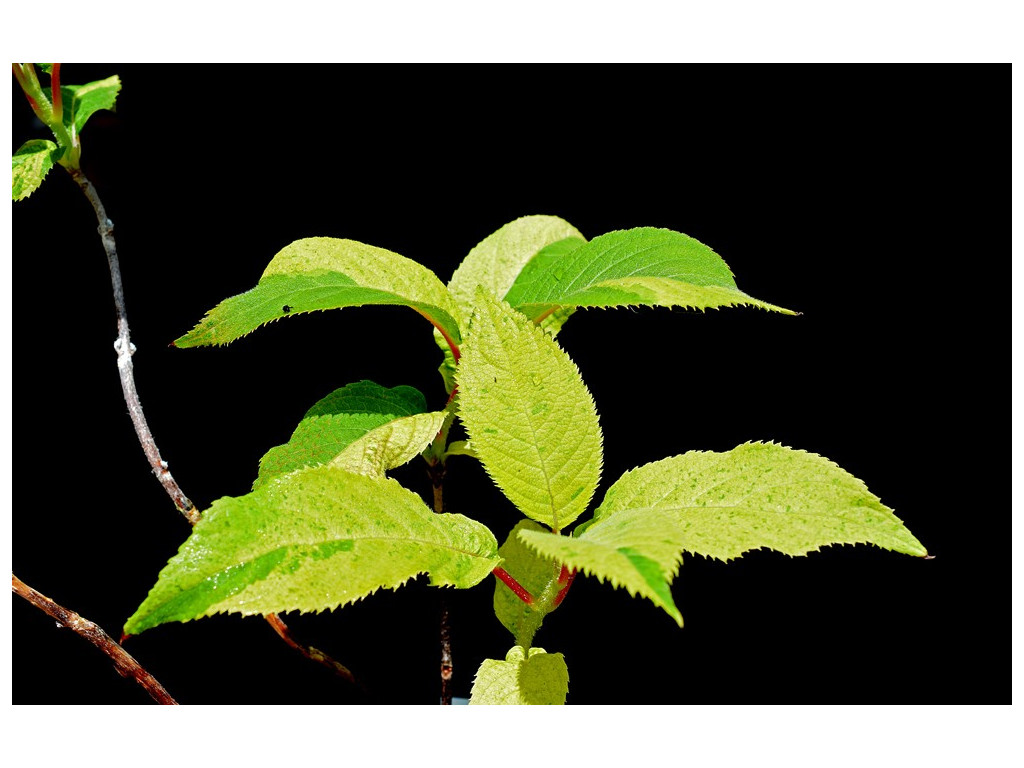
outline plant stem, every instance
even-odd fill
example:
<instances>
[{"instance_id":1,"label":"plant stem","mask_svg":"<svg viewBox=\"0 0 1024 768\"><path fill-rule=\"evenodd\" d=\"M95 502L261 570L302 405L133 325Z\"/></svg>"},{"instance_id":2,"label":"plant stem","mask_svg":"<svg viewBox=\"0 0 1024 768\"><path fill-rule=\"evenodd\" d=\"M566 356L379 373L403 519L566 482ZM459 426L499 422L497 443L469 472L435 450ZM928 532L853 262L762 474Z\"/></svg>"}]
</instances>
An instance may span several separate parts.
<instances>
[{"instance_id":1,"label":"plant stem","mask_svg":"<svg viewBox=\"0 0 1024 768\"><path fill-rule=\"evenodd\" d=\"M199 512L182 491L168 470L168 465L161 457L145 418L135 385L131 358L136 349L131 342L122 281L113 233L113 223L108 217L94 186L80 169L72 169L69 173L82 190L94 209L99 223L98 229L108 260L117 315L118 337L114 345L118 358L118 368L124 396L136 433L153 472L181 514L194 526L199 520Z\"/></svg>"},{"instance_id":2,"label":"plant stem","mask_svg":"<svg viewBox=\"0 0 1024 768\"><path fill-rule=\"evenodd\" d=\"M159 704L178 704L161 684L99 626L57 603L24 583L12 573L12 592L18 595L94 645L110 659L121 676L133 678Z\"/></svg>"},{"instance_id":3,"label":"plant stem","mask_svg":"<svg viewBox=\"0 0 1024 768\"><path fill-rule=\"evenodd\" d=\"M568 591L571 586L576 574L576 569L570 571L564 564L558 580L558 584L564 584L556 596L552 607L558 607L564 599Z\"/></svg>"},{"instance_id":4,"label":"plant stem","mask_svg":"<svg viewBox=\"0 0 1024 768\"><path fill-rule=\"evenodd\" d=\"M284 642L307 658L324 666L350 683L365 691L363 687L356 679L349 669L315 647L304 645L295 640L286 624L274 612L264 617L269 624Z\"/></svg>"},{"instance_id":5,"label":"plant stem","mask_svg":"<svg viewBox=\"0 0 1024 768\"><path fill-rule=\"evenodd\" d=\"M155 475L179 511L193 527L200 519L199 511L180 488L168 470L167 464L162 458L144 416L134 380L131 356L136 350L130 338L122 281L113 231L113 223L109 218L95 188L82 171L76 168L68 170L93 207L99 223L98 230L107 255L113 290L118 326L118 337L114 345L118 355L118 367L124 396L137 436ZM287 644L307 657L329 668L353 684L359 685L350 671L343 665L317 649L300 643L292 637L286 625L273 613L264 617Z\"/></svg>"},{"instance_id":6,"label":"plant stem","mask_svg":"<svg viewBox=\"0 0 1024 768\"><path fill-rule=\"evenodd\" d=\"M60 89L60 63L53 63L51 71L51 100L54 117L61 120L63 114L63 110L62 95Z\"/></svg>"},{"instance_id":7,"label":"plant stem","mask_svg":"<svg viewBox=\"0 0 1024 768\"><path fill-rule=\"evenodd\" d=\"M453 666L450 637L450 626L447 601L441 595L440 600L440 643L441 657L440 666L441 688L441 705L452 705L451 681L453 674ZM443 462L436 459L428 465L428 473L431 479L433 491L433 505L435 513L442 514L444 510L443 488L445 473L445 466ZM442 428L442 432L447 431Z\"/></svg>"},{"instance_id":8,"label":"plant stem","mask_svg":"<svg viewBox=\"0 0 1024 768\"><path fill-rule=\"evenodd\" d=\"M494 568L492 572L494 576L504 582L516 596L526 604L532 606L535 602L535 598L513 577L503 568L499 566Z\"/></svg>"},{"instance_id":9,"label":"plant stem","mask_svg":"<svg viewBox=\"0 0 1024 768\"><path fill-rule=\"evenodd\" d=\"M13 73L37 117L48 126L65 150L58 162L70 171L78 169L78 148L76 142L63 124L63 112L59 89L59 65L54 65L55 69L51 75L51 82L56 84L57 103L56 107L48 100L39 83L34 67L30 62L22 65L12 64Z\"/></svg>"}]
</instances>

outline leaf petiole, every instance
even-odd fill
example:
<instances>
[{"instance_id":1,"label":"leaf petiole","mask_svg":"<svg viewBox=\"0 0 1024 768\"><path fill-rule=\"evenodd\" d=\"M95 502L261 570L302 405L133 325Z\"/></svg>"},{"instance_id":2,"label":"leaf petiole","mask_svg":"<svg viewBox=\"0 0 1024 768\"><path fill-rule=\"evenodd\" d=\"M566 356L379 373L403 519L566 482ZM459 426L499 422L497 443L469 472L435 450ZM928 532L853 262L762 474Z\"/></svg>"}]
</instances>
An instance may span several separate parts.
<instances>
[{"instance_id":1,"label":"leaf petiole","mask_svg":"<svg viewBox=\"0 0 1024 768\"><path fill-rule=\"evenodd\" d=\"M534 597L513 577L509 573L499 566L494 568L492 572L495 576L506 584L515 595L527 605L533 605L535 601Z\"/></svg>"}]
</instances>

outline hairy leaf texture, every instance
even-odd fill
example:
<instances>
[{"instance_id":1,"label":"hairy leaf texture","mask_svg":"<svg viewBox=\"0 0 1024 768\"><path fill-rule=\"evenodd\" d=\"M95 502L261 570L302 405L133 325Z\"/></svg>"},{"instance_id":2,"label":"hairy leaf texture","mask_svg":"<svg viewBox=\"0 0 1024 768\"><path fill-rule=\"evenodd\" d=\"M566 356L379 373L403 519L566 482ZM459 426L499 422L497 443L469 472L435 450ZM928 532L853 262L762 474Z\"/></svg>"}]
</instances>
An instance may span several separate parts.
<instances>
[{"instance_id":1,"label":"hairy leaf texture","mask_svg":"<svg viewBox=\"0 0 1024 768\"><path fill-rule=\"evenodd\" d=\"M409 259L389 251L350 240L318 237L299 240L287 246L274 257L255 288L222 302L212 309L193 330L174 343L180 347L226 344L247 334L265 323L287 316L312 311L366 305L401 305L413 308L446 334L456 343L460 342L459 314L449 292L432 271Z\"/></svg>"},{"instance_id":2,"label":"hairy leaf texture","mask_svg":"<svg viewBox=\"0 0 1024 768\"><path fill-rule=\"evenodd\" d=\"M547 333L483 289L478 287L476 311L457 373L460 415L469 434L474 451L501 490L527 516L557 530L570 524L585 510L598 484L602 460L601 432L594 403L574 363Z\"/></svg>"},{"instance_id":3,"label":"hairy leaf texture","mask_svg":"<svg viewBox=\"0 0 1024 768\"><path fill-rule=\"evenodd\" d=\"M573 538L526 530L519 537L538 552L652 600L682 625L668 586L678 571L683 551L726 560L763 546L789 555L803 555L829 545L867 543L914 556L927 556L925 548L863 482L821 456L771 443L747 443L727 452L692 452L648 464L625 473L608 491L593 519Z\"/></svg>"},{"instance_id":4,"label":"hairy leaf texture","mask_svg":"<svg viewBox=\"0 0 1024 768\"><path fill-rule=\"evenodd\" d=\"M432 585L468 588L482 581L499 563L496 539L486 527L462 515L433 513L418 496L391 479L354 474L338 468L324 466L289 474L243 497L219 499L207 510L175 557L166 565L145 601L125 625L124 632L133 635L163 623L190 620L223 612L253 615L296 610L306 612L333 609L369 595L380 588L396 588L418 574L428 573Z\"/></svg>"}]
</instances>

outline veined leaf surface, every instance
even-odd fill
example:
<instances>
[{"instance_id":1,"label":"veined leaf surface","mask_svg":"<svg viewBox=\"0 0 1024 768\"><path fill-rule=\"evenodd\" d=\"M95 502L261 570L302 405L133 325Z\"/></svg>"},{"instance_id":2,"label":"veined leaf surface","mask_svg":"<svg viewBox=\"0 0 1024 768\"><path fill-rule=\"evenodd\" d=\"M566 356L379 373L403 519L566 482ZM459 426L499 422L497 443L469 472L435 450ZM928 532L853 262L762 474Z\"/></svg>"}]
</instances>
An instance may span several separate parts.
<instances>
[{"instance_id":1,"label":"veined leaf surface","mask_svg":"<svg viewBox=\"0 0 1024 768\"><path fill-rule=\"evenodd\" d=\"M54 164L59 153L57 145L53 141L36 139L25 143L12 155L12 201L18 201L28 197L40 186L43 180Z\"/></svg>"},{"instance_id":2,"label":"veined leaf surface","mask_svg":"<svg viewBox=\"0 0 1024 768\"><path fill-rule=\"evenodd\" d=\"M692 452L648 464L625 473L610 489L591 522L574 538L529 531L519 534L523 541L540 553L652 600L682 624L667 587L678 571L683 551L726 560L763 546L790 555L803 555L827 545L868 543L909 555L925 556L928 552L891 511L858 479L823 457L771 443L747 443L727 452Z\"/></svg>"},{"instance_id":3,"label":"veined leaf surface","mask_svg":"<svg viewBox=\"0 0 1024 768\"><path fill-rule=\"evenodd\" d=\"M371 430L350 444L328 464L361 474L383 476L386 471L402 465L419 455L436 437L448 414L447 410L414 415L396 419Z\"/></svg>"},{"instance_id":4,"label":"veined leaf surface","mask_svg":"<svg viewBox=\"0 0 1024 768\"><path fill-rule=\"evenodd\" d=\"M353 602L381 588L397 588L416 575L428 572L432 585L468 588L480 582L498 565L497 542L486 527L462 515L433 513L417 495L390 479L355 474L333 467L318 467L287 475L244 497L219 499L207 510L177 554L161 572L157 583L123 630L131 635L170 621L186 621L223 612L251 615L297 610L303 612L329 610Z\"/></svg>"},{"instance_id":5,"label":"veined leaf surface","mask_svg":"<svg viewBox=\"0 0 1024 768\"><path fill-rule=\"evenodd\" d=\"M602 459L601 435L596 409L574 363L543 330L485 291L477 288L477 307L457 374L460 414L477 455L502 492L527 516L557 530L571 523L585 510L597 486Z\"/></svg>"},{"instance_id":6,"label":"veined leaf surface","mask_svg":"<svg viewBox=\"0 0 1024 768\"><path fill-rule=\"evenodd\" d=\"M541 648L530 648L528 652L520 646L514 646L508 653L504 661L489 659L483 662L477 673L471 693L469 705L564 705L567 696L569 678L563 654L549 654Z\"/></svg>"},{"instance_id":7,"label":"veined leaf surface","mask_svg":"<svg viewBox=\"0 0 1024 768\"><path fill-rule=\"evenodd\" d=\"M745 304L791 314L788 310L755 299L739 290L727 265L711 248L684 234L665 229L645 227L607 233L568 253L543 252L525 266L505 298L514 307L537 321L564 307L607 307L637 305L680 306L700 309Z\"/></svg>"},{"instance_id":8,"label":"veined leaf surface","mask_svg":"<svg viewBox=\"0 0 1024 768\"><path fill-rule=\"evenodd\" d=\"M350 240L318 237L299 240L287 246L274 257L255 288L226 300L214 307L193 330L174 343L180 347L226 344L247 334L265 323L287 316L312 311L366 305L407 305L424 316L457 344L461 339L456 306L449 292L432 271L413 261L390 251Z\"/></svg>"},{"instance_id":9,"label":"veined leaf surface","mask_svg":"<svg viewBox=\"0 0 1024 768\"><path fill-rule=\"evenodd\" d=\"M74 124L76 132L80 132L90 117L97 111L102 109L113 110L121 85L118 75L114 75L103 80L93 82L82 85L67 85L60 87L63 106L63 122L67 125Z\"/></svg>"},{"instance_id":10,"label":"veined leaf surface","mask_svg":"<svg viewBox=\"0 0 1024 768\"><path fill-rule=\"evenodd\" d=\"M260 460L259 476L254 484L254 489L283 474L303 468L327 463L339 455L348 447L372 431L397 419L426 412L426 400L422 393L410 386L400 386L389 389L373 382L364 380L338 389L320 400L307 412L287 443L270 449Z\"/></svg>"}]
</instances>

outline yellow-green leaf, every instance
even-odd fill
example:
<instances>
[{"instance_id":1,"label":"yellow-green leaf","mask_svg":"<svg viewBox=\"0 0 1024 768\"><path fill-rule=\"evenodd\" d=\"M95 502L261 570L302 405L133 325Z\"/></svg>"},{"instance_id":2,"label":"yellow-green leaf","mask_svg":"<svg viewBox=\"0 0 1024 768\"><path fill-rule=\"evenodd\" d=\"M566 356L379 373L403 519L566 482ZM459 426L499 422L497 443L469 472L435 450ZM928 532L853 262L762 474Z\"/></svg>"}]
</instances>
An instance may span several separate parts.
<instances>
[{"instance_id":1,"label":"yellow-green leaf","mask_svg":"<svg viewBox=\"0 0 1024 768\"><path fill-rule=\"evenodd\" d=\"M515 646L508 653L504 661L489 659L483 662L477 673L471 693L469 705L564 705L567 696L569 677L563 654L548 654L543 648L530 648L527 653L522 646Z\"/></svg>"},{"instance_id":2,"label":"yellow-green leaf","mask_svg":"<svg viewBox=\"0 0 1024 768\"><path fill-rule=\"evenodd\" d=\"M417 389L404 385L388 389L367 379L338 389L323 398L308 410L287 443L272 448L261 458L258 477L254 484L255 490L277 476L303 468L327 463L344 451L348 446L364 437L373 430L397 419L426 412L426 399Z\"/></svg>"},{"instance_id":3,"label":"yellow-green leaf","mask_svg":"<svg viewBox=\"0 0 1024 768\"><path fill-rule=\"evenodd\" d=\"M527 516L557 530L570 524L585 510L598 484L602 460L601 432L594 403L574 363L547 333L483 289L478 287L476 311L457 373L460 413L475 452L502 492Z\"/></svg>"},{"instance_id":4,"label":"yellow-green leaf","mask_svg":"<svg viewBox=\"0 0 1024 768\"><path fill-rule=\"evenodd\" d=\"M505 225L487 237L471 250L453 274L447 286L464 318L469 317L472 311L476 287L482 286L495 296L502 298L512 285L522 268L542 250L557 243L569 243L573 249L586 241L576 228L561 218L545 215L531 215L519 218ZM446 357L439 368L447 390L451 392L454 381L455 359L443 337L435 329L434 338ZM573 310L568 309L557 317L549 317L543 327L554 335Z\"/></svg>"},{"instance_id":5,"label":"yellow-green leaf","mask_svg":"<svg viewBox=\"0 0 1024 768\"><path fill-rule=\"evenodd\" d=\"M323 466L287 474L243 497L219 499L205 512L182 547L163 570L145 601L125 625L124 633L133 635L168 621L186 621L227 611L247 615L331 610L364 597L381 588L397 588L416 575L427 572L433 586L471 587L487 577L499 562L495 537L482 524L458 514L434 514L417 495L390 479L356 474L333 467Z\"/></svg>"},{"instance_id":6,"label":"yellow-green leaf","mask_svg":"<svg viewBox=\"0 0 1024 768\"><path fill-rule=\"evenodd\" d=\"M43 180L53 166L60 153L57 146L53 141L37 139L25 143L12 155L12 201L18 201L28 197L40 186Z\"/></svg>"},{"instance_id":7,"label":"yellow-green leaf","mask_svg":"<svg viewBox=\"0 0 1024 768\"><path fill-rule=\"evenodd\" d=\"M371 430L345 447L329 464L361 474L382 476L386 471L406 463L421 453L435 439L447 416L447 411L439 411L398 418Z\"/></svg>"},{"instance_id":8,"label":"yellow-green leaf","mask_svg":"<svg viewBox=\"0 0 1024 768\"><path fill-rule=\"evenodd\" d=\"M609 490L593 519L573 538L532 531L521 531L520 538L537 552L652 600L682 624L668 587L678 571L683 551L727 561L755 548L769 548L792 556L803 555L829 545L866 543L922 558L928 551L864 483L822 456L770 443L748 443L726 452L692 452L648 464L625 473Z\"/></svg>"},{"instance_id":9,"label":"yellow-green leaf","mask_svg":"<svg viewBox=\"0 0 1024 768\"><path fill-rule=\"evenodd\" d=\"M267 267L257 286L249 291L225 300L212 309L193 330L174 343L180 347L226 344L247 334L264 324L281 318L312 311L367 305L399 305L412 307L457 344L460 340L459 313L449 292L432 271L413 261L390 251L350 240L316 237L295 241L278 253Z\"/></svg>"}]
</instances>

